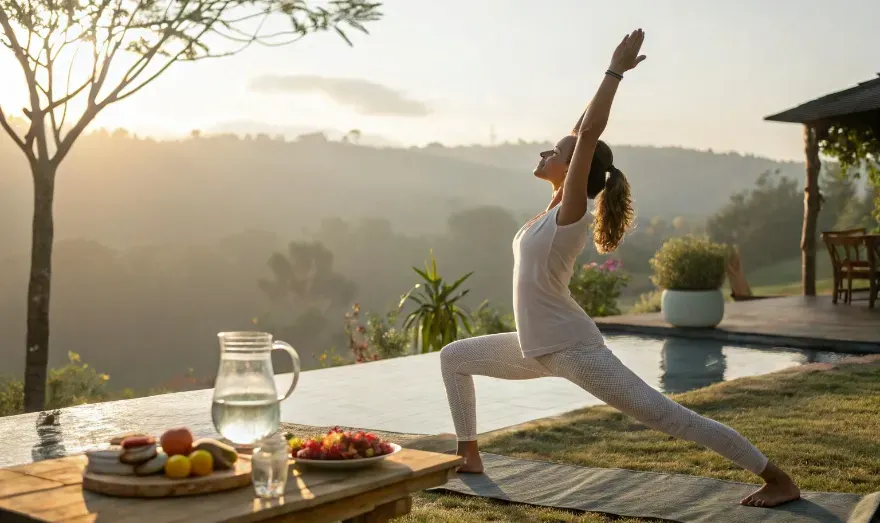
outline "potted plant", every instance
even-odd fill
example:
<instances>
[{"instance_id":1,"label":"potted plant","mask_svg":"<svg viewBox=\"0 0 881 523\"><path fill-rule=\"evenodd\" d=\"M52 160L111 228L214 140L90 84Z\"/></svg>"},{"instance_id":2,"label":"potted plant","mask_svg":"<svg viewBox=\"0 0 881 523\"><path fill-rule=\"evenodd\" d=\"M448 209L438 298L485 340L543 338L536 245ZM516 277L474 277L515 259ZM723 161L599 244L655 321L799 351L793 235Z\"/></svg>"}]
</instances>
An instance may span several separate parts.
<instances>
[{"instance_id":1,"label":"potted plant","mask_svg":"<svg viewBox=\"0 0 881 523\"><path fill-rule=\"evenodd\" d=\"M724 314L724 298L721 289L725 276L726 247L702 237L687 236L668 239L650 261L654 274L652 278L653 283L662 290L661 308L665 321L676 327L714 327L720 323Z\"/></svg>"}]
</instances>

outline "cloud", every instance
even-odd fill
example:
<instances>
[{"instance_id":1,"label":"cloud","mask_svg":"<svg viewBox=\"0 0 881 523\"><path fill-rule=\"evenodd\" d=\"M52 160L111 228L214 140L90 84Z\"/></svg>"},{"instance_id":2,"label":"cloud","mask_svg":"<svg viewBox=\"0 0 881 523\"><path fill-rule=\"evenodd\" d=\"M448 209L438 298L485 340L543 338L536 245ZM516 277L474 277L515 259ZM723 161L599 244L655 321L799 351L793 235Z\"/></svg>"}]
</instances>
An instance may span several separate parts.
<instances>
[{"instance_id":1,"label":"cloud","mask_svg":"<svg viewBox=\"0 0 881 523\"><path fill-rule=\"evenodd\" d=\"M374 116L426 116L431 112L428 106L421 101L409 99L401 93L388 87L358 78L333 78L309 75L267 75L253 78L250 85L251 91L263 93L278 93L319 92L341 105L347 106L362 114Z\"/></svg>"}]
</instances>

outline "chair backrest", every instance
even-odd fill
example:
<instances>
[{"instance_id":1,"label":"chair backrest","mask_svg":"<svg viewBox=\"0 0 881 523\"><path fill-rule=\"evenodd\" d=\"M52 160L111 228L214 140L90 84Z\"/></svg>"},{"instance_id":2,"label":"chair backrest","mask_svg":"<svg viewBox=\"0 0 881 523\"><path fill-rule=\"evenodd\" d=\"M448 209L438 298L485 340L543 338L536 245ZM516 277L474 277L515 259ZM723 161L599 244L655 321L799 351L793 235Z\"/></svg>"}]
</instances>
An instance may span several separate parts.
<instances>
[{"instance_id":1,"label":"chair backrest","mask_svg":"<svg viewBox=\"0 0 881 523\"><path fill-rule=\"evenodd\" d=\"M832 231L826 231L822 232L821 236L826 246L829 253L833 268L837 270L845 261L858 261L860 252L857 248L853 253L858 257L854 260L848 260L844 251L844 246L840 246L836 248L836 243L829 240L845 237L860 237L865 236L867 232L867 228L855 228L846 230Z\"/></svg>"},{"instance_id":2,"label":"chair backrest","mask_svg":"<svg viewBox=\"0 0 881 523\"><path fill-rule=\"evenodd\" d=\"M867 243L866 236L837 235L823 238L832 257L833 265L836 270L846 266L850 266L861 263L865 265L867 260L862 258L861 253L867 249Z\"/></svg>"},{"instance_id":3,"label":"chair backrest","mask_svg":"<svg viewBox=\"0 0 881 523\"><path fill-rule=\"evenodd\" d=\"M828 237L849 236L861 236L866 235L868 229L864 228L856 228L843 230L833 231L825 231L821 233L824 238Z\"/></svg>"}]
</instances>

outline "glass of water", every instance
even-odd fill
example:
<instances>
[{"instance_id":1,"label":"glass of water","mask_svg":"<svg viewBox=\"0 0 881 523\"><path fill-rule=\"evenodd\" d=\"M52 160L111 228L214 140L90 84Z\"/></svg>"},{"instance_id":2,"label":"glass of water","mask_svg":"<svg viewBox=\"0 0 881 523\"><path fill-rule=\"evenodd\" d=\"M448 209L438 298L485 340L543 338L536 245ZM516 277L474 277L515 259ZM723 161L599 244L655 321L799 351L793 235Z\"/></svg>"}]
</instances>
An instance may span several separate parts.
<instances>
[{"instance_id":1,"label":"glass of water","mask_svg":"<svg viewBox=\"0 0 881 523\"><path fill-rule=\"evenodd\" d=\"M286 482L289 474L288 461L290 454L290 449L284 436L277 432L261 441L258 448L254 449L252 456L252 482L257 496L264 499L274 499L282 496L285 490Z\"/></svg>"}]
</instances>

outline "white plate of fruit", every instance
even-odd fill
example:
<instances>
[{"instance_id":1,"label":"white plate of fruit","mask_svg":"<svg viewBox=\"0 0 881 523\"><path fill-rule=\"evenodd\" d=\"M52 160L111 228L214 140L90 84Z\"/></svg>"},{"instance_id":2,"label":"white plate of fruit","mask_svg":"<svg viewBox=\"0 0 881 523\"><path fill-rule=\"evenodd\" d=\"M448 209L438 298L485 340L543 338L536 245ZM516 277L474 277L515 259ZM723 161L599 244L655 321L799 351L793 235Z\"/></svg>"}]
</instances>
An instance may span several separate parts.
<instances>
[{"instance_id":1,"label":"white plate of fruit","mask_svg":"<svg viewBox=\"0 0 881 523\"><path fill-rule=\"evenodd\" d=\"M291 448L291 455L295 463L318 468L339 469L351 469L364 467L376 464L401 451L401 446L383 440L374 434L362 431L354 432L343 431L338 428L334 428L325 435L306 439L289 436L288 443Z\"/></svg>"}]
</instances>

